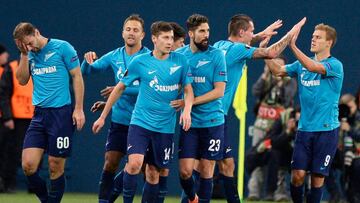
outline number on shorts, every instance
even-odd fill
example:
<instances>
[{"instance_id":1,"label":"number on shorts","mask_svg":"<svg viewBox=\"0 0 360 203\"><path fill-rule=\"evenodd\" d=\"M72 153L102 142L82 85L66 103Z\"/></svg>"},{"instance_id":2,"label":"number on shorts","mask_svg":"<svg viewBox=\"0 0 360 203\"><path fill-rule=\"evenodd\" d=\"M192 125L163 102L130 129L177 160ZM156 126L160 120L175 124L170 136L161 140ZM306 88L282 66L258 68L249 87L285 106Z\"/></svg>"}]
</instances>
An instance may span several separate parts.
<instances>
[{"instance_id":1,"label":"number on shorts","mask_svg":"<svg viewBox=\"0 0 360 203\"><path fill-rule=\"evenodd\" d=\"M327 155L325 159L324 166L328 166L330 161L331 157L330 155Z\"/></svg>"},{"instance_id":2,"label":"number on shorts","mask_svg":"<svg viewBox=\"0 0 360 203\"><path fill-rule=\"evenodd\" d=\"M219 151L220 147L220 141L221 143L220 139L214 140L216 139L211 139L210 141L210 145L208 149L208 151L213 151L211 152L215 151Z\"/></svg>"},{"instance_id":3,"label":"number on shorts","mask_svg":"<svg viewBox=\"0 0 360 203\"><path fill-rule=\"evenodd\" d=\"M69 146L69 137L63 137L65 138L61 137L58 137L57 140L57 148L59 149L63 149L61 148L67 149Z\"/></svg>"},{"instance_id":4,"label":"number on shorts","mask_svg":"<svg viewBox=\"0 0 360 203\"><path fill-rule=\"evenodd\" d=\"M170 160L170 158L171 148L166 148L164 149L165 157L164 155L164 160Z\"/></svg>"}]
</instances>

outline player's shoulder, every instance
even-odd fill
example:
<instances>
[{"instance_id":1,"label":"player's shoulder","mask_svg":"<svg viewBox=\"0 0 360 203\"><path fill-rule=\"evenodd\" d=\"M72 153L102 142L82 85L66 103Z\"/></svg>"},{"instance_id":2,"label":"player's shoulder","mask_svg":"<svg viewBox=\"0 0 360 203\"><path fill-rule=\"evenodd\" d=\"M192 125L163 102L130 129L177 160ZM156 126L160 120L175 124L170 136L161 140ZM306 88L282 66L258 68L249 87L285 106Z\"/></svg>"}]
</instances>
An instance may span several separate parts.
<instances>
[{"instance_id":1,"label":"player's shoulder","mask_svg":"<svg viewBox=\"0 0 360 203\"><path fill-rule=\"evenodd\" d=\"M332 63L334 65L341 66L342 68L343 65L341 61L335 57L331 56L324 60L325 62Z\"/></svg>"},{"instance_id":2,"label":"player's shoulder","mask_svg":"<svg viewBox=\"0 0 360 203\"><path fill-rule=\"evenodd\" d=\"M218 48L223 48L228 46L232 43L228 40L219 40L221 41L216 41L218 42L214 43L213 47Z\"/></svg>"},{"instance_id":3,"label":"player's shoulder","mask_svg":"<svg viewBox=\"0 0 360 203\"><path fill-rule=\"evenodd\" d=\"M213 46L209 46L208 48L208 52L214 57L224 57L224 55L222 50Z\"/></svg>"},{"instance_id":4,"label":"player's shoulder","mask_svg":"<svg viewBox=\"0 0 360 203\"><path fill-rule=\"evenodd\" d=\"M189 45L185 45L185 46L179 48L174 51L174 53L179 53L184 54L189 51L190 48Z\"/></svg>"},{"instance_id":5,"label":"player's shoulder","mask_svg":"<svg viewBox=\"0 0 360 203\"><path fill-rule=\"evenodd\" d=\"M136 56L134 56L133 60L132 58L132 63L136 63L135 62L137 63L142 61L145 62L150 58L151 58L151 52L145 52L147 53L142 53Z\"/></svg>"},{"instance_id":6,"label":"player's shoulder","mask_svg":"<svg viewBox=\"0 0 360 203\"><path fill-rule=\"evenodd\" d=\"M72 46L70 43L64 40L56 39L50 39L48 43L49 43L49 45L56 47L71 46Z\"/></svg>"},{"instance_id":7,"label":"player's shoulder","mask_svg":"<svg viewBox=\"0 0 360 203\"><path fill-rule=\"evenodd\" d=\"M139 52L139 54L147 53L151 52L151 50L145 46L143 46Z\"/></svg>"}]
</instances>

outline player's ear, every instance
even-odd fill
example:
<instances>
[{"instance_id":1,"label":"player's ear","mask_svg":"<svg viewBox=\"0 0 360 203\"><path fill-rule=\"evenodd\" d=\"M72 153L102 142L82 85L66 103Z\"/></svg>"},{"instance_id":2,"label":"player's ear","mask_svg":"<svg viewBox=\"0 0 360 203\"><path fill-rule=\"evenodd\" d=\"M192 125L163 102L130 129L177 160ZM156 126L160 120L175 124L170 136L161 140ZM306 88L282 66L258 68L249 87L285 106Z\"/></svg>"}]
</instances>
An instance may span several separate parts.
<instances>
[{"instance_id":1,"label":"player's ear","mask_svg":"<svg viewBox=\"0 0 360 203\"><path fill-rule=\"evenodd\" d=\"M245 30L241 29L240 29L238 33L239 37L242 37L244 34Z\"/></svg>"},{"instance_id":2,"label":"player's ear","mask_svg":"<svg viewBox=\"0 0 360 203\"><path fill-rule=\"evenodd\" d=\"M154 35L152 35L151 38L152 41L155 45L157 37Z\"/></svg>"},{"instance_id":3,"label":"player's ear","mask_svg":"<svg viewBox=\"0 0 360 203\"><path fill-rule=\"evenodd\" d=\"M188 32L189 38L193 38L194 34L194 32L190 30Z\"/></svg>"}]
</instances>

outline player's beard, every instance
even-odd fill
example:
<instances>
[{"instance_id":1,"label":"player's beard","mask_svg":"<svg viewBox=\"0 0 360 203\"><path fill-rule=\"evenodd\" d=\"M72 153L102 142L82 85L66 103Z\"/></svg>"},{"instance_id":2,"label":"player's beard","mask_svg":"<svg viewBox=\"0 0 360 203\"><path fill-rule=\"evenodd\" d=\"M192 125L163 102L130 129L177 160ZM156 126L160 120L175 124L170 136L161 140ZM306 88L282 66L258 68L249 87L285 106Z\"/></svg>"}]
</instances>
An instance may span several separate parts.
<instances>
[{"instance_id":1,"label":"player's beard","mask_svg":"<svg viewBox=\"0 0 360 203\"><path fill-rule=\"evenodd\" d=\"M197 48L201 51L206 51L208 49L209 43L207 38L205 39L200 42L199 43L194 40L194 43Z\"/></svg>"}]
</instances>

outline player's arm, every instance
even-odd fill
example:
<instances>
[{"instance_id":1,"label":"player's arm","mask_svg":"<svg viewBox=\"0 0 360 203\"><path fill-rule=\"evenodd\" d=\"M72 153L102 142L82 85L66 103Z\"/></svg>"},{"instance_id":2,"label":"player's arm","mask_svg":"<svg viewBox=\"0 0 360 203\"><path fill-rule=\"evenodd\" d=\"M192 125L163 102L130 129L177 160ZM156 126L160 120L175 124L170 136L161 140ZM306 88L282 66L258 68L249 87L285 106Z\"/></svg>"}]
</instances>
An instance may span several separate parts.
<instances>
[{"instance_id":1,"label":"player's arm","mask_svg":"<svg viewBox=\"0 0 360 203\"><path fill-rule=\"evenodd\" d=\"M290 42L295 33L297 33L301 28L304 24L306 20L306 18L303 18L303 19L293 26L293 27L286 35L282 37L279 41L267 48L259 48L254 51L253 56L254 59L262 58L269 59L276 58L286 47Z\"/></svg>"},{"instance_id":2,"label":"player's arm","mask_svg":"<svg viewBox=\"0 0 360 203\"><path fill-rule=\"evenodd\" d=\"M98 59L96 52L91 51L84 53L84 59L81 65L81 72L85 75L87 75L94 71L99 71L97 72L104 71L110 67L110 65L111 61L110 56L112 52L110 52L107 54Z\"/></svg>"},{"instance_id":3,"label":"player's arm","mask_svg":"<svg viewBox=\"0 0 360 203\"><path fill-rule=\"evenodd\" d=\"M324 65L312 59L307 56L294 44L290 46L292 51L294 55L303 66L305 68L312 72L318 73L324 75L326 74L326 69Z\"/></svg>"},{"instance_id":4,"label":"player's arm","mask_svg":"<svg viewBox=\"0 0 360 203\"><path fill-rule=\"evenodd\" d=\"M180 118L180 124L183 124L183 128L186 132L191 126L191 111L194 100L194 96L193 91L191 84L187 84L184 88L184 100L185 106Z\"/></svg>"},{"instance_id":5,"label":"player's arm","mask_svg":"<svg viewBox=\"0 0 360 203\"><path fill-rule=\"evenodd\" d=\"M279 64L274 60L269 59L265 59L267 60L264 60L266 64L269 68L272 74L279 77L283 77L288 76L287 72L286 71L286 67Z\"/></svg>"},{"instance_id":6,"label":"player's arm","mask_svg":"<svg viewBox=\"0 0 360 203\"><path fill-rule=\"evenodd\" d=\"M194 98L194 105L197 105L207 103L222 97L224 96L224 94L226 82L215 82L214 85L214 89L204 94Z\"/></svg>"},{"instance_id":7,"label":"player's arm","mask_svg":"<svg viewBox=\"0 0 360 203\"><path fill-rule=\"evenodd\" d=\"M21 53L20 57L19 64L18 68L16 72L16 77L19 82L19 84L24 86L25 85L27 84L30 78L29 61L28 54L28 50L25 44L19 40L15 40L15 42L17 46Z\"/></svg>"},{"instance_id":8,"label":"player's arm","mask_svg":"<svg viewBox=\"0 0 360 203\"><path fill-rule=\"evenodd\" d=\"M83 110L84 89L84 84L81 72L80 67L77 67L70 70L70 74L72 78L73 83L73 87L75 100L75 106L73 114L73 121L75 125L76 123L77 129L77 130L81 130L85 122L85 116Z\"/></svg>"},{"instance_id":9,"label":"player's arm","mask_svg":"<svg viewBox=\"0 0 360 203\"><path fill-rule=\"evenodd\" d=\"M102 112L100 116L94 123L92 129L93 133L95 133L95 134L99 132L105 123L105 120L111 110L111 109L115 102L119 99L126 87L124 83L120 82L114 87L114 88L110 95Z\"/></svg>"}]
</instances>

